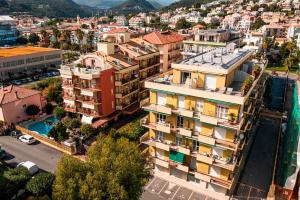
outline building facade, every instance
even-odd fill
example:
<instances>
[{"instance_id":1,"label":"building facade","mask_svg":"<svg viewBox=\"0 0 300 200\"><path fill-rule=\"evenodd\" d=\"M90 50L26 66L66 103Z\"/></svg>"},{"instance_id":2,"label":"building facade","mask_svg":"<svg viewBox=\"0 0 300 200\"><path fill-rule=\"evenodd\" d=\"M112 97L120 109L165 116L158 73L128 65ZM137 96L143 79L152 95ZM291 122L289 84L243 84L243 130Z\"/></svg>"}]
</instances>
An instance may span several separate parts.
<instances>
[{"instance_id":1,"label":"building facade","mask_svg":"<svg viewBox=\"0 0 300 200\"><path fill-rule=\"evenodd\" d=\"M260 69L254 76L250 73L257 66L249 60L253 52L249 50L216 50L184 60L179 63L172 63L172 73L151 79L144 84L150 91L150 103L142 108L150 112L148 116L141 120L142 125L150 129L148 135L144 138L144 142L149 145L149 153L153 159L155 175L169 179L198 190L210 192L220 195L225 199L225 195L231 194L237 181L248 151L248 145L251 138L248 133L255 122L264 89L264 80Z\"/></svg>"},{"instance_id":2,"label":"building facade","mask_svg":"<svg viewBox=\"0 0 300 200\"><path fill-rule=\"evenodd\" d=\"M42 70L51 67L56 68L60 65L62 61L61 50L48 48L36 47L15 47L11 48L0 48L0 76L2 80L7 80L13 78L17 78L26 75L30 75L36 73L42 72Z\"/></svg>"},{"instance_id":3,"label":"building facade","mask_svg":"<svg viewBox=\"0 0 300 200\"><path fill-rule=\"evenodd\" d=\"M19 87L11 85L0 89L0 120L7 123L15 123L22 122L20 121L31 119L29 118L31 117L26 114L26 108L30 105L34 105L38 106L41 110L43 109L46 103L46 100L42 98L41 92L34 90Z\"/></svg>"},{"instance_id":4,"label":"building facade","mask_svg":"<svg viewBox=\"0 0 300 200\"><path fill-rule=\"evenodd\" d=\"M90 123L112 116L122 114L133 114L140 109L140 104L148 99L149 95L149 91L145 88L144 83L147 79L157 75L160 68L159 51L152 46L143 44L141 40L137 39L127 41L125 36L121 43L118 39L112 39L110 34L110 40L115 42L102 42L98 43L98 50L94 53L85 55L78 61L71 66L61 66L61 76L63 80L64 95L69 98L64 98L65 105L64 106L67 111L81 114L86 123ZM87 99L88 102L78 103L83 99ZM120 33L114 35L119 39ZM78 87L75 85L81 81ZM90 96L87 98L80 96ZM77 66L79 63L80 67Z\"/></svg>"},{"instance_id":5,"label":"building facade","mask_svg":"<svg viewBox=\"0 0 300 200\"><path fill-rule=\"evenodd\" d=\"M142 37L144 41L153 45L159 49L160 57L160 61L162 64L162 71L165 72L169 70L172 62L175 62L183 58L180 52L182 48L182 42L184 39L184 37L174 32L170 31L166 31L164 32L153 32Z\"/></svg>"},{"instance_id":6,"label":"building facade","mask_svg":"<svg viewBox=\"0 0 300 200\"><path fill-rule=\"evenodd\" d=\"M18 37L19 37L19 33L16 27L16 23L14 19L8 16L0 16L0 46L13 45L15 44Z\"/></svg>"}]
</instances>

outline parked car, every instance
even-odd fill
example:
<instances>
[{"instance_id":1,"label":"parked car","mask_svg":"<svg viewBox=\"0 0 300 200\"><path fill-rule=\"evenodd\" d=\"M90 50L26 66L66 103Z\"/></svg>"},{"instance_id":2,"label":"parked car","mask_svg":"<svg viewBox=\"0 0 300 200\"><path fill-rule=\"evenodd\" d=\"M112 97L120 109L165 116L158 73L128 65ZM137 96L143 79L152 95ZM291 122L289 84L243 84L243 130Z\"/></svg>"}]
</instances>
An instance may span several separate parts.
<instances>
[{"instance_id":1,"label":"parked car","mask_svg":"<svg viewBox=\"0 0 300 200\"><path fill-rule=\"evenodd\" d=\"M6 157L6 152L2 147L0 144L0 159L2 159Z\"/></svg>"},{"instance_id":2,"label":"parked car","mask_svg":"<svg viewBox=\"0 0 300 200\"><path fill-rule=\"evenodd\" d=\"M17 165L17 167L22 167L26 168L29 172L30 175L33 175L39 171L39 170L38 166L34 163L30 161L24 161L26 162L22 162Z\"/></svg>"},{"instance_id":3,"label":"parked car","mask_svg":"<svg viewBox=\"0 0 300 200\"><path fill-rule=\"evenodd\" d=\"M17 86L22 84L22 82L18 80L14 80L10 82L14 85L18 85Z\"/></svg>"},{"instance_id":4,"label":"parked car","mask_svg":"<svg viewBox=\"0 0 300 200\"><path fill-rule=\"evenodd\" d=\"M25 143L28 144L32 144L36 142L36 141L32 136L28 135L23 135L19 137L19 139L20 141Z\"/></svg>"},{"instance_id":5,"label":"parked car","mask_svg":"<svg viewBox=\"0 0 300 200\"><path fill-rule=\"evenodd\" d=\"M17 138L19 138L22 134L19 130L16 130L12 131L8 134L11 136Z\"/></svg>"}]
</instances>

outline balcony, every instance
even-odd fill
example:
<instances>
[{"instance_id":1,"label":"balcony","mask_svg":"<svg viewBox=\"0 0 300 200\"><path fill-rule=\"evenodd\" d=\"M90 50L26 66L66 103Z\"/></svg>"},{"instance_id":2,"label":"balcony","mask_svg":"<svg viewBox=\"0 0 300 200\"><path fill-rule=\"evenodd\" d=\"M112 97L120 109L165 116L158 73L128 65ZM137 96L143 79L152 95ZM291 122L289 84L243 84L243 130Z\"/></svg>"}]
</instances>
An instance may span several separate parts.
<instances>
[{"instance_id":1,"label":"balcony","mask_svg":"<svg viewBox=\"0 0 300 200\"><path fill-rule=\"evenodd\" d=\"M171 131L171 127L169 123L163 123L159 122L161 123L156 123L156 130L159 131L167 133L170 133Z\"/></svg>"},{"instance_id":2,"label":"balcony","mask_svg":"<svg viewBox=\"0 0 300 200\"><path fill-rule=\"evenodd\" d=\"M73 88L74 86L75 85L71 82L73 81L63 81L62 86L64 88Z\"/></svg>"},{"instance_id":3,"label":"balcony","mask_svg":"<svg viewBox=\"0 0 300 200\"><path fill-rule=\"evenodd\" d=\"M179 132L178 133L183 136L190 137L192 136L192 131L184 128L179 128Z\"/></svg>"},{"instance_id":4,"label":"balcony","mask_svg":"<svg viewBox=\"0 0 300 200\"><path fill-rule=\"evenodd\" d=\"M63 76L72 77L70 76L75 75L85 79L91 80L95 78L100 78L101 70L102 69L94 68L90 68L82 67L69 66L65 65L60 67L60 72Z\"/></svg>"},{"instance_id":5,"label":"balcony","mask_svg":"<svg viewBox=\"0 0 300 200\"><path fill-rule=\"evenodd\" d=\"M216 139L215 142L216 146L220 146L227 149L234 151L236 151L238 147L238 144L235 144L234 141L231 142L220 139Z\"/></svg>"},{"instance_id":6,"label":"balcony","mask_svg":"<svg viewBox=\"0 0 300 200\"><path fill-rule=\"evenodd\" d=\"M191 118L194 116L194 111L181 108L176 108L178 109L173 109L172 112L179 115Z\"/></svg>"},{"instance_id":7,"label":"balcony","mask_svg":"<svg viewBox=\"0 0 300 200\"><path fill-rule=\"evenodd\" d=\"M216 185L220 186L224 188L229 189L231 188L231 181L224 180L216 177L211 176L211 180L210 182Z\"/></svg>"},{"instance_id":8,"label":"balcony","mask_svg":"<svg viewBox=\"0 0 300 200\"><path fill-rule=\"evenodd\" d=\"M213 145L215 145L216 141L216 139L211 137L199 134L198 137L198 141L202 143Z\"/></svg>"},{"instance_id":9,"label":"balcony","mask_svg":"<svg viewBox=\"0 0 300 200\"><path fill-rule=\"evenodd\" d=\"M65 111L75 113L76 112L76 108L74 107L70 107L64 106L64 109Z\"/></svg>"},{"instance_id":10,"label":"balcony","mask_svg":"<svg viewBox=\"0 0 300 200\"><path fill-rule=\"evenodd\" d=\"M138 80L138 76L131 76L133 77L128 77L117 80L115 80L115 85L118 86L123 86L124 85Z\"/></svg>"},{"instance_id":11,"label":"balcony","mask_svg":"<svg viewBox=\"0 0 300 200\"><path fill-rule=\"evenodd\" d=\"M78 110L79 113L90 116L95 117L101 116L100 115L100 114L94 110L89 109L87 108L88 109L80 108Z\"/></svg>"},{"instance_id":12,"label":"balcony","mask_svg":"<svg viewBox=\"0 0 300 200\"><path fill-rule=\"evenodd\" d=\"M195 178L199 179L206 182L210 183L211 179L212 178L208 175L197 172L195 172Z\"/></svg>"},{"instance_id":13,"label":"balcony","mask_svg":"<svg viewBox=\"0 0 300 200\"><path fill-rule=\"evenodd\" d=\"M189 147L185 146L173 146L173 144L170 148L175 151L182 153L186 155L190 155L191 153L191 149L190 151Z\"/></svg>"},{"instance_id":14,"label":"balcony","mask_svg":"<svg viewBox=\"0 0 300 200\"><path fill-rule=\"evenodd\" d=\"M64 94L63 97L63 99L74 101L75 100L75 96L66 94Z\"/></svg>"},{"instance_id":15,"label":"balcony","mask_svg":"<svg viewBox=\"0 0 300 200\"><path fill-rule=\"evenodd\" d=\"M150 146L157 147L155 148L161 149L165 151L169 151L170 150L170 146L172 142L170 141L165 140L163 141L158 140L154 139L150 139L144 142L144 143L149 145Z\"/></svg>"},{"instance_id":16,"label":"balcony","mask_svg":"<svg viewBox=\"0 0 300 200\"><path fill-rule=\"evenodd\" d=\"M203 155L198 153L196 158L197 160L198 161L206 163L212 165L214 161L214 158L209 156Z\"/></svg>"},{"instance_id":17,"label":"balcony","mask_svg":"<svg viewBox=\"0 0 300 200\"><path fill-rule=\"evenodd\" d=\"M169 168L169 162L168 161L157 158L153 158L155 159L153 160L155 164L166 168Z\"/></svg>"},{"instance_id":18,"label":"balcony","mask_svg":"<svg viewBox=\"0 0 300 200\"><path fill-rule=\"evenodd\" d=\"M185 171L183 172L187 173L189 172L189 167L178 163L173 161L170 161L170 166L171 166L181 171Z\"/></svg>"},{"instance_id":19,"label":"balcony","mask_svg":"<svg viewBox=\"0 0 300 200\"><path fill-rule=\"evenodd\" d=\"M162 113L169 115L171 115L172 110L170 110L172 109L165 106L157 105L153 104L149 104L147 105L142 107L143 109L152 111Z\"/></svg>"}]
</instances>

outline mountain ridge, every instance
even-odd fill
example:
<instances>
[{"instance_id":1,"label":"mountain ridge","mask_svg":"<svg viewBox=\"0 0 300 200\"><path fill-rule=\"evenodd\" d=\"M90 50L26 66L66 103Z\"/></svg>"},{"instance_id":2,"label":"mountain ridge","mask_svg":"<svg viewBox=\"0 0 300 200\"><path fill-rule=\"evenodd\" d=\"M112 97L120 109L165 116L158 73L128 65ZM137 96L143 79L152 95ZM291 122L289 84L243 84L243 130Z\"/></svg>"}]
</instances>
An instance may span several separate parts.
<instances>
[{"instance_id":1,"label":"mountain ridge","mask_svg":"<svg viewBox=\"0 0 300 200\"><path fill-rule=\"evenodd\" d=\"M71 0L15 0L0 0L0 13L6 15L4 14L9 14L9 15L20 12L30 14L34 16L43 17L45 16L50 17L75 17L79 14L81 16L91 16L92 11L97 10L86 6L79 5Z\"/></svg>"}]
</instances>

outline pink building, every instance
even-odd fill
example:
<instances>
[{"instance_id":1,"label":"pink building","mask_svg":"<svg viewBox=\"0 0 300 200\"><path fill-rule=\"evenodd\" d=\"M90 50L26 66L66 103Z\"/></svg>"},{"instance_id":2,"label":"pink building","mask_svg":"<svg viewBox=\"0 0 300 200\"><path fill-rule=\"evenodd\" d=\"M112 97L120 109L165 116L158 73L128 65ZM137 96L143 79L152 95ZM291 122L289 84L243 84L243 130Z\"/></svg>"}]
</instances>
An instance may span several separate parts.
<instances>
[{"instance_id":1,"label":"pink building","mask_svg":"<svg viewBox=\"0 0 300 200\"><path fill-rule=\"evenodd\" d=\"M41 111L45 104L44 98L43 100L41 93L39 91L23 88L11 85L0 90L0 120L9 123L17 123L21 121L26 120L30 117L25 113L26 107L33 104L39 106Z\"/></svg>"}]
</instances>

